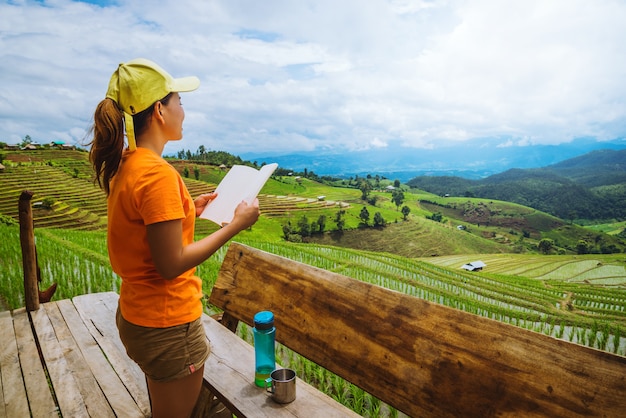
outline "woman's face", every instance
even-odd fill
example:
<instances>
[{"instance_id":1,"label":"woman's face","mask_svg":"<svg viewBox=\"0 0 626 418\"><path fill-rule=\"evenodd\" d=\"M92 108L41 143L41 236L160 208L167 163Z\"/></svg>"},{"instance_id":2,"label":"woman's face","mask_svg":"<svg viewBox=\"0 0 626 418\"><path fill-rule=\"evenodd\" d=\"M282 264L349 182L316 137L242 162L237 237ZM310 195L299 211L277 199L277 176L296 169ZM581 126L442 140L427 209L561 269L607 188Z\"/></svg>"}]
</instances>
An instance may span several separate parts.
<instances>
[{"instance_id":1,"label":"woman's face","mask_svg":"<svg viewBox=\"0 0 626 418\"><path fill-rule=\"evenodd\" d=\"M182 139L182 126L185 115L181 100L179 93L172 93L171 97L168 101L166 105L164 103L161 107L165 123L165 129L168 140L178 140Z\"/></svg>"}]
</instances>

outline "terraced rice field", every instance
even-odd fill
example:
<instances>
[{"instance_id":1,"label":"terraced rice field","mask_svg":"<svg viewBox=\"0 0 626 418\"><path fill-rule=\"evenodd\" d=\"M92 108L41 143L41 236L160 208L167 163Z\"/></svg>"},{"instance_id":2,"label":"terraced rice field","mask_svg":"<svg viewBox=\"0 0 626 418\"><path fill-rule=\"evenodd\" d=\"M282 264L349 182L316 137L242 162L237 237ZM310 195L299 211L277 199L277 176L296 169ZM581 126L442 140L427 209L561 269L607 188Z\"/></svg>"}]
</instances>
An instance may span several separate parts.
<instances>
[{"instance_id":1,"label":"terraced rice field","mask_svg":"<svg viewBox=\"0 0 626 418\"><path fill-rule=\"evenodd\" d=\"M106 201L104 193L87 179L73 176L57 168L47 165L38 165L30 164L10 167L0 174L0 213L18 219L18 202L19 196L23 190L28 190L34 193L32 201L34 205L33 216L36 227L47 227L77 229L101 229L106 218ZM55 200L51 209L38 208L36 204L47 198Z\"/></svg>"},{"instance_id":2,"label":"terraced rice field","mask_svg":"<svg viewBox=\"0 0 626 418\"><path fill-rule=\"evenodd\" d=\"M541 279L483 272L470 272L460 269L458 265L444 266L424 261L386 254L317 245L251 241L246 243L269 252L427 300L571 341L624 355L626 350L626 286L607 287L564 279ZM52 280L59 282L58 296L64 298L83 293L119 289L119 280L111 270L108 262L105 234L101 231L73 231L61 229L36 229L40 265L44 281L42 288L48 286ZM0 254L6 262L0 269L0 273L7 279L0 291L13 306L23 305L18 226L0 226L4 241L0 246ZM221 251L199 267L198 272L204 280L204 292L209 294L225 252ZM554 259L554 268L558 270L560 261ZM485 258L488 270L492 259Z\"/></svg>"},{"instance_id":3,"label":"terraced rice field","mask_svg":"<svg viewBox=\"0 0 626 418\"><path fill-rule=\"evenodd\" d=\"M488 254L480 257L488 266L486 272L494 274L502 274L525 277L540 280L554 280L581 283L603 285L607 287L617 287L626 288L626 256L584 255L562 257L564 256L505 254ZM434 264L450 268L457 268L466 263L473 261L477 256L455 255L453 256L432 257L424 260Z\"/></svg>"},{"instance_id":4,"label":"terraced rice field","mask_svg":"<svg viewBox=\"0 0 626 418\"><path fill-rule=\"evenodd\" d=\"M0 213L18 220L18 200L22 191L27 190L33 192L33 214L35 227L58 228L78 230L101 230L106 228L106 198L104 192L92 182L91 169L87 161L73 160L63 165L41 161L13 163L6 163L6 169L0 175ZM335 207L345 207L346 203L340 202L322 201L317 199L297 197L260 194L259 201L263 216L272 217L288 216L296 212L306 212ZM213 191L217 185L187 178L183 178L192 196ZM204 223L199 223L199 233L208 233L216 228ZM40 203L48 198L54 201L50 209L42 208Z\"/></svg>"}]
</instances>

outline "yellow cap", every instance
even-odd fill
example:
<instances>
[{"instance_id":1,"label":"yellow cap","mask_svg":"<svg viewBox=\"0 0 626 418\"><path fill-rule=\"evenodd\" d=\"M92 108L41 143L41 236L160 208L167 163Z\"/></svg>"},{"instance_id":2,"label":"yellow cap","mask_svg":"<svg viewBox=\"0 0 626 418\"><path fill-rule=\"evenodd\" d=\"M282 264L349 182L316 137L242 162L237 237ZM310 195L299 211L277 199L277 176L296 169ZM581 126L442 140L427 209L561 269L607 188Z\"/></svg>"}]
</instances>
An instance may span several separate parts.
<instances>
[{"instance_id":1,"label":"yellow cap","mask_svg":"<svg viewBox=\"0 0 626 418\"><path fill-rule=\"evenodd\" d=\"M139 57L126 63L121 63L111 77L106 96L115 101L120 109L124 112L126 131L130 150L136 149L132 116L146 109L172 92L183 92L192 91L198 88L200 83L199 79L195 76L179 78L174 78L154 62Z\"/></svg>"}]
</instances>

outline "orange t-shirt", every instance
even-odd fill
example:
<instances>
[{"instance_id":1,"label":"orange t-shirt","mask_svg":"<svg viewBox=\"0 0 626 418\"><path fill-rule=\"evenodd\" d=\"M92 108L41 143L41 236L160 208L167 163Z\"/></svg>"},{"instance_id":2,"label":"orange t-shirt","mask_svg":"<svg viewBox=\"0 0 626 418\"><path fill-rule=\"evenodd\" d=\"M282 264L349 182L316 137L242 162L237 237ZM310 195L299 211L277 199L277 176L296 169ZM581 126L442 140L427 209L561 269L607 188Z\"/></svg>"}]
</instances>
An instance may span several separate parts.
<instances>
[{"instance_id":1,"label":"orange t-shirt","mask_svg":"<svg viewBox=\"0 0 626 418\"><path fill-rule=\"evenodd\" d=\"M112 180L110 194L108 198L108 251L113 270L122 278L120 293L120 310L126 320L136 325L159 328L174 326L190 322L200 317L202 312L202 296L201 279L195 275L195 267L171 280L163 279L156 270L147 240L147 225L159 222L181 219L183 232L182 239L183 246L193 243L195 222L195 205L181 177L173 167L153 151L143 148L138 148L131 152L125 151L119 168Z\"/></svg>"}]
</instances>

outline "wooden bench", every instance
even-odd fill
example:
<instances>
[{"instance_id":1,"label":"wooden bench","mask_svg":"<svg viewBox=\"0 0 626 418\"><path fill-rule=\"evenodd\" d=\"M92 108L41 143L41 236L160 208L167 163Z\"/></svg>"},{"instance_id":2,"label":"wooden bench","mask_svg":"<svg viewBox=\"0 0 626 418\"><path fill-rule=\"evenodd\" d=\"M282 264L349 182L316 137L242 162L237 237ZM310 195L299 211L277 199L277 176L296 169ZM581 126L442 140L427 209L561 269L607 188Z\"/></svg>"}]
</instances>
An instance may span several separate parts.
<instances>
[{"instance_id":1,"label":"wooden bench","mask_svg":"<svg viewBox=\"0 0 626 418\"><path fill-rule=\"evenodd\" d=\"M468 416L624 416L626 409L626 358L575 344L402 294L274 255L237 243L231 243L210 297L210 303L224 310L221 323L234 332L240 320L251 326L254 314L262 309L274 312L278 341L303 356L360 387L384 402L411 416L447 417ZM232 373L245 373L245 380L250 381L253 358L248 354L233 351L222 351L210 360L205 376L205 383L234 410L239 410L243 386L210 374L221 362L232 364L242 361L245 365ZM207 328L210 340L225 338L218 330L218 324L211 323ZM256 416L253 410L245 416Z\"/></svg>"}]
</instances>

